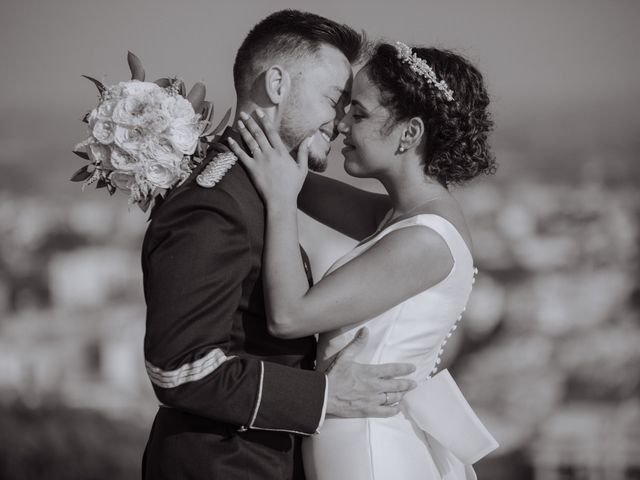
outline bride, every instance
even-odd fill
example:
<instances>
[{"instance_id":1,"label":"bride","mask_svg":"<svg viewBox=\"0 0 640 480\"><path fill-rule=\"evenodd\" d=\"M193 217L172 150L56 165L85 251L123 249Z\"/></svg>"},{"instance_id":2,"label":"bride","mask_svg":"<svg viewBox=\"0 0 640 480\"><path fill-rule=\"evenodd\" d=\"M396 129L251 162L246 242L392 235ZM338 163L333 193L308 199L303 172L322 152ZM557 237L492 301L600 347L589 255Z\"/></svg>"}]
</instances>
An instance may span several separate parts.
<instances>
[{"instance_id":1,"label":"bride","mask_svg":"<svg viewBox=\"0 0 640 480\"><path fill-rule=\"evenodd\" d=\"M293 338L319 333L317 369L330 369L332 358L366 325L370 338L356 360L363 363L407 362L417 365L412 378L422 384L437 371L441 351L463 313L475 278L471 240L462 211L447 188L496 169L487 141L492 124L488 111L489 100L480 72L457 54L432 48L413 48L401 44L379 44L371 58L354 79L351 106L337 128L344 136L344 169L352 176L378 179L385 187L387 195L366 192L329 178L307 173L308 139L299 149L294 162L270 121L260 110L256 111L257 121L243 113L239 128L252 156L229 138L230 147L247 168L266 205L267 217L264 278L270 332L278 337ZM380 398L380 406L394 405L398 414L388 418L326 418L320 434L306 439L303 450L306 474L311 479L327 480L352 479L466 479L464 465L454 465L445 472L438 460L433 439L418 428L397 393L390 392ZM317 220L361 242L354 249L336 262L319 282L309 289L299 253L296 197L301 209Z\"/></svg>"}]
</instances>

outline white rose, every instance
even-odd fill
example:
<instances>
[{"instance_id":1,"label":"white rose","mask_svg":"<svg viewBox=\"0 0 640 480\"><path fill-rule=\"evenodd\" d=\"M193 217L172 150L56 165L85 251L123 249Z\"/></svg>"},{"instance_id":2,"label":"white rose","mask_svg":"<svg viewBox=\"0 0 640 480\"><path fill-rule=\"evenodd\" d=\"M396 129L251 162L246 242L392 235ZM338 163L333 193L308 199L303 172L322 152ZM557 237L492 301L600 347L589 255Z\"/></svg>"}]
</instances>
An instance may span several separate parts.
<instances>
[{"instance_id":1,"label":"white rose","mask_svg":"<svg viewBox=\"0 0 640 480\"><path fill-rule=\"evenodd\" d=\"M111 152L111 156L110 160L112 165L114 169L120 170L128 172L133 172L141 167L141 163L138 159L131 155L118 148L113 148Z\"/></svg>"},{"instance_id":2,"label":"white rose","mask_svg":"<svg viewBox=\"0 0 640 480\"><path fill-rule=\"evenodd\" d=\"M127 82L120 82L117 84L111 85L107 87L107 90L103 96L109 99L116 99L116 100L121 97L123 92L124 86Z\"/></svg>"},{"instance_id":3,"label":"white rose","mask_svg":"<svg viewBox=\"0 0 640 480\"><path fill-rule=\"evenodd\" d=\"M166 130L170 123L170 119L165 110L162 109L159 103L158 103L156 108L148 112L148 114L146 117L146 126L151 132L155 134L159 134Z\"/></svg>"},{"instance_id":4,"label":"white rose","mask_svg":"<svg viewBox=\"0 0 640 480\"><path fill-rule=\"evenodd\" d=\"M166 129L169 123L169 118L166 112L162 107L161 99L157 98L153 95L141 94L142 95L128 96L119 101L114 110L112 120L123 126L139 127L150 130L154 133L159 133Z\"/></svg>"},{"instance_id":5,"label":"white rose","mask_svg":"<svg viewBox=\"0 0 640 480\"><path fill-rule=\"evenodd\" d=\"M113 113L113 111L118 102L114 99L109 99L101 102L98 106L94 111L96 114L97 119L105 121L106 120L111 120Z\"/></svg>"},{"instance_id":6,"label":"white rose","mask_svg":"<svg viewBox=\"0 0 640 480\"><path fill-rule=\"evenodd\" d=\"M197 146L200 132L197 124L172 123L167 132L167 136L173 145L175 149L184 154L189 155L193 154Z\"/></svg>"},{"instance_id":7,"label":"white rose","mask_svg":"<svg viewBox=\"0 0 640 480\"><path fill-rule=\"evenodd\" d=\"M152 82L147 82L136 80L132 80L125 82L120 82L119 86L122 90L122 95L127 96L133 96L143 94L153 94L164 93L164 91L161 87L156 84Z\"/></svg>"},{"instance_id":8,"label":"white rose","mask_svg":"<svg viewBox=\"0 0 640 480\"><path fill-rule=\"evenodd\" d=\"M118 102L114 109L112 117L113 121L121 125L128 126L141 126L144 122L144 116L147 106L144 101L148 100L143 96L127 96Z\"/></svg>"},{"instance_id":9,"label":"white rose","mask_svg":"<svg viewBox=\"0 0 640 480\"><path fill-rule=\"evenodd\" d=\"M162 104L163 109L167 112L172 124L181 123L188 124L193 123L197 120L195 112L190 102L180 95L169 95L163 99Z\"/></svg>"},{"instance_id":10,"label":"white rose","mask_svg":"<svg viewBox=\"0 0 640 480\"><path fill-rule=\"evenodd\" d=\"M145 141L144 132L141 127L129 127L117 125L115 129L114 134L114 143L126 152L133 155L137 155L142 148L144 141Z\"/></svg>"},{"instance_id":11,"label":"white rose","mask_svg":"<svg viewBox=\"0 0 640 480\"><path fill-rule=\"evenodd\" d=\"M147 180L156 187L163 188L169 188L180 178L180 174L175 169L156 163L146 166L146 172Z\"/></svg>"},{"instance_id":12,"label":"white rose","mask_svg":"<svg viewBox=\"0 0 640 480\"><path fill-rule=\"evenodd\" d=\"M163 136L159 136L148 140L145 144L144 154L151 160L168 167L174 168L180 165L183 155L175 149L170 140Z\"/></svg>"},{"instance_id":13,"label":"white rose","mask_svg":"<svg viewBox=\"0 0 640 480\"><path fill-rule=\"evenodd\" d=\"M114 138L114 123L107 121L103 121L97 120L92 129L93 136L101 143L107 145L113 142Z\"/></svg>"},{"instance_id":14,"label":"white rose","mask_svg":"<svg viewBox=\"0 0 640 480\"><path fill-rule=\"evenodd\" d=\"M98 117L97 108L93 110L92 110L89 115L87 119L87 123L88 123L90 129L93 130L94 127L99 118Z\"/></svg>"}]
</instances>

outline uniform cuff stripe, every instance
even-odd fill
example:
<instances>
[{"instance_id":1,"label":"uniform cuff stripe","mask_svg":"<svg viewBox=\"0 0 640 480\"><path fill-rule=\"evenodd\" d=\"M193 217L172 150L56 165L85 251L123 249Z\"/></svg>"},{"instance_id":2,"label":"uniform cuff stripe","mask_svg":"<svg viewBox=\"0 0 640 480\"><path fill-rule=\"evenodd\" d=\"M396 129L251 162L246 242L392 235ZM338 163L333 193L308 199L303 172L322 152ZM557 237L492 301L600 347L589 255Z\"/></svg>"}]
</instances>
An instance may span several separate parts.
<instances>
[{"instance_id":1,"label":"uniform cuff stripe","mask_svg":"<svg viewBox=\"0 0 640 480\"><path fill-rule=\"evenodd\" d=\"M205 356L193 362L185 364L178 368L173 370L163 370L147 361L145 362L147 373L152 383L157 386L163 388L174 388L186 383L199 380L205 377L214 371L223 363L234 357L228 357L219 349L213 349Z\"/></svg>"}]
</instances>

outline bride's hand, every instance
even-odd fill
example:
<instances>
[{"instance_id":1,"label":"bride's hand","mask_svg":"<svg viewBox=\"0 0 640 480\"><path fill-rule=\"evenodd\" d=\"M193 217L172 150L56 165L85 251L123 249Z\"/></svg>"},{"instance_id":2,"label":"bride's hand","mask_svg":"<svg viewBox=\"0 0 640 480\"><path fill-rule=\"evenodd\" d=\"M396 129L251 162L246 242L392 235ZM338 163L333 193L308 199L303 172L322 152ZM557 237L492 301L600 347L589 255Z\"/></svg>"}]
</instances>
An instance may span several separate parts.
<instances>
[{"instance_id":1,"label":"bride's hand","mask_svg":"<svg viewBox=\"0 0 640 480\"><path fill-rule=\"evenodd\" d=\"M308 154L311 138L304 140L298 149L297 160L293 159L272 123L261 111L257 109L256 114L260 120L261 126L252 118L243 112L239 115L242 119L238 121L238 129L252 155L247 154L231 137L227 139L231 149L246 167L256 188L264 200L268 207L275 207L296 205L297 197L306 177L308 170Z\"/></svg>"}]
</instances>

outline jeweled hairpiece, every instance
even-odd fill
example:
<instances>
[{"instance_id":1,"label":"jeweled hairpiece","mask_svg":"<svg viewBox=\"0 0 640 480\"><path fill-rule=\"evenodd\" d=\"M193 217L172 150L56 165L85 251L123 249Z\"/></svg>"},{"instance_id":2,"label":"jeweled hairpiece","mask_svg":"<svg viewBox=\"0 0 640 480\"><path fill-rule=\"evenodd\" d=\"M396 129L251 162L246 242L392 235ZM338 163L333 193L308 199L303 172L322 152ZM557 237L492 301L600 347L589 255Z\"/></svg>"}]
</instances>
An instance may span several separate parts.
<instances>
[{"instance_id":1,"label":"jeweled hairpiece","mask_svg":"<svg viewBox=\"0 0 640 480\"><path fill-rule=\"evenodd\" d=\"M444 80L438 80L436 74L426 61L418 57L418 55L407 45L401 42L397 41L395 45L397 50L397 55L403 62L408 64L411 69L419 75L426 78L428 84L432 85L443 93L447 101L454 101L453 92Z\"/></svg>"}]
</instances>

